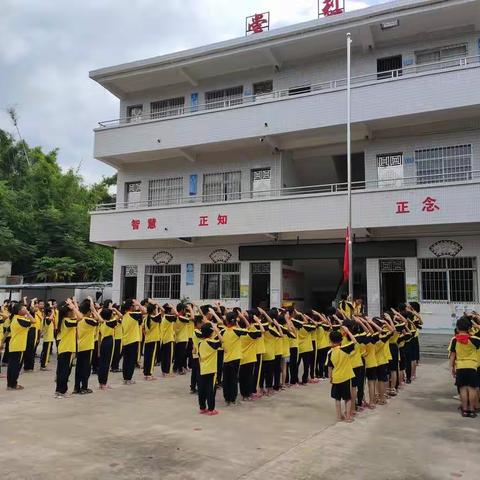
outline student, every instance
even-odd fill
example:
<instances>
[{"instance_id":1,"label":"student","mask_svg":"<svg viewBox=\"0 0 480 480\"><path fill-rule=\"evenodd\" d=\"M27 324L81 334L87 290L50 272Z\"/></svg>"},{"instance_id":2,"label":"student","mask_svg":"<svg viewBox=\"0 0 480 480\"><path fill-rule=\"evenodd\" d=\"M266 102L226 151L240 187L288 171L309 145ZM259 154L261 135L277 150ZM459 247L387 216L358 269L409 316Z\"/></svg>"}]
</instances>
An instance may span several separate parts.
<instances>
[{"instance_id":1,"label":"student","mask_svg":"<svg viewBox=\"0 0 480 480\"><path fill-rule=\"evenodd\" d=\"M12 303L8 300L5 300L2 306L1 311L3 318L4 318L3 331L4 336L3 337L4 349L2 359L1 357L2 366L7 366L8 362L9 347L10 337L10 313L9 309Z\"/></svg>"},{"instance_id":2,"label":"student","mask_svg":"<svg viewBox=\"0 0 480 480\"><path fill-rule=\"evenodd\" d=\"M456 380L455 383L459 391L461 402L461 411L462 417L467 417L474 418L478 415L474 412L478 409L478 394L477 390L479 386L477 368L478 370L478 351L480 347L480 337L471 335L470 330L472 326L471 320L468 316L464 315L456 322L456 334L451 342L450 349L450 365L453 375Z\"/></svg>"},{"instance_id":3,"label":"student","mask_svg":"<svg viewBox=\"0 0 480 480\"><path fill-rule=\"evenodd\" d=\"M299 347L299 353L303 366L302 385L308 385L310 377L309 371L312 364L311 357L313 352L312 333L316 330L316 326L310 323L302 313L297 312L295 318L301 322L302 326L298 329Z\"/></svg>"},{"instance_id":4,"label":"student","mask_svg":"<svg viewBox=\"0 0 480 480\"><path fill-rule=\"evenodd\" d=\"M351 301L351 297L350 297L346 294L342 294L341 299L338 306L338 309L342 315L346 318L351 318L355 310L354 306Z\"/></svg>"},{"instance_id":5,"label":"student","mask_svg":"<svg viewBox=\"0 0 480 480\"><path fill-rule=\"evenodd\" d=\"M114 329L114 349L111 366L111 373L117 373L121 372L120 366L120 362L122 355L122 339L123 335L122 326L122 319L123 315L119 312L120 306L116 304L113 305L114 312L114 316L117 323Z\"/></svg>"},{"instance_id":6,"label":"student","mask_svg":"<svg viewBox=\"0 0 480 480\"><path fill-rule=\"evenodd\" d=\"M191 323L189 318L185 316L186 305L182 303L179 303L176 308L178 315L174 327L175 338L174 353L174 360L173 371L183 376L186 372L186 352L189 335L189 324Z\"/></svg>"},{"instance_id":7,"label":"student","mask_svg":"<svg viewBox=\"0 0 480 480\"><path fill-rule=\"evenodd\" d=\"M240 363L242 356L242 347L241 338L247 334L247 330L243 328L239 328L237 324L238 319L238 315L236 311L226 312L225 321L225 328L222 334L223 340L224 357L223 366L223 395L227 406L235 404L238 393L238 387ZM221 319L217 315L213 309L210 309L210 313L215 317L218 323L221 323ZM244 400L248 400L249 395L242 395ZM244 319L248 328L248 321Z\"/></svg>"},{"instance_id":8,"label":"student","mask_svg":"<svg viewBox=\"0 0 480 480\"><path fill-rule=\"evenodd\" d=\"M149 381L156 380L154 373L157 343L160 341L160 324L162 317L159 305L150 301L146 305L147 313L144 325L145 333L144 356L143 366L144 380Z\"/></svg>"},{"instance_id":9,"label":"student","mask_svg":"<svg viewBox=\"0 0 480 480\"><path fill-rule=\"evenodd\" d=\"M117 318L121 316L120 312L113 307L113 303L111 300L107 300L103 303L103 307L100 312L100 315L103 321L100 325L100 349L98 373L99 390L108 390L112 388L108 383L108 377L114 351L114 337L117 324Z\"/></svg>"},{"instance_id":10,"label":"student","mask_svg":"<svg viewBox=\"0 0 480 480\"><path fill-rule=\"evenodd\" d=\"M289 367L289 385L298 387L299 381L298 372L300 359L299 352L299 345L298 330L302 328L303 326L302 322L295 317L291 317L291 322L293 327L292 331L293 335L289 337L290 354ZM290 320L290 312L285 312L288 313Z\"/></svg>"},{"instance_id":11,"label":"student","mask_svg":"<svg viewBox=\"0 0 480 480\"><path fill-rule=\"evenodd\" d=\"M198 398L200 410L199 413L213 416L219 413L215 408L216 381L218 348L220 347L222 340L222 336L218 326L210 322L202 325L202 338L199 343L198 349L200 369Z\"/></svg>"},{"instance_id":12,"label":"student","mask_svg":"<svg viewBox=\"0 0 480 480\"><path fill-rule=\"evenodd\" d=\"M328 370L325 364L327 356L330 346L329 334L331 330L331 324L328 316L320 314L314 310L313 312L320 320L317 331L317 359L316 374L317 378L322 379L328 378Z\"/></svg>"},{"instance_id":13,"label":"student","mask_svg":"<svg viewBox=\"0 0 480 480\"><path fill-rule=\"evenodd\" d=\"M122 320L123 365L122 369L124 385L132 385L136 382L132 379L138 358L138 352L141 339L139 327L142 325L143 317L147 310L135 299L127 299L124 304L124 314Z\"/></svg>"},{"instance_id":14,"label":"student","mask_svg":"<svg viewBox=\"0 0 480 480\"><path fill-rule=\"evenodd\" d=\"M43 342L41 354L41 360L40 371L49 371L48 366L49 361L52 350L54 339L54 319L55 313L53 308L50 304L45 308L42 331Z\"/></svg>"},{"instance_id":15,"label":"student","mask_svg":"<svg viewBox=\"0 0 480 480\"><path fill-rule=\"evenodd\" d=\"M257 380L255 374L255 368L257 360L257 341L261 338L264 328L259 318L255 315L251 316L252 324L248 319L248 312L243 313L240 311L238 312L239 318L238 323L240 328L246 329L247 333L241 337L241 346L242 350L241 355L239 376L240 392L243 400L255 400L258 396L253 396Z\"/></svg>"},{"instance_id":16,"label":"student","mask_svg":"<svg viewBox=\"0 0 480 480\"><path fill-rule=\"evenodd\" d=\"M201 332L201 328L204 323L204 319L203 315L199 314L195 314L193 323L194 329L192 340L193 344L192 349L191 378L190 387L190 394L196 394L197 392L199 373L199 368L198 345L202 335ZM193 309L191 312L193 313Z\"/></svg>"},{"instance_id":17,"label":"student","mask_svg":"<svg viewBox=\"0 0 480 480\"><path fill-rule=\"evenodd\" d=\"M8 316L7 312L6 314L3 308L0 308L0 359L3 348L4 343L5 335L4 325L8 317ZM0 378L6 378L5 374L1 373L1 363L0 365Z\"/></svg>"},{"instance_id":18,"label":"student","mask_svg":"<svg viewBox=\"0 0 480 480\"><path fill-rule=\"evenodd\" d=\"M23 302L16 302L10 306L10 334L9 355L7 371L7 390L22 390L25 388L18 384L18 378L22 367L23 359L27 344L28 333L32 325L35 321Z\"/></svg>"},{"instance_id":19,"label":"student","mask_svg":"<svg viewBox=\"0 0 480 480\"><path fill-rule=\"evenodd\" d=\"M27 337L27 343L24 356L24 365L23 367L25 372L31 372L34 370L35 356L35 352L37 341L37 337L39 329L36 324L42 325L43 321L43 313L39 311L37 299L35 298L31 300L31 301L29 310L34 319L29 329ZM24 296L24 304L26 305L28 300Z\"/></svg>"},{"instance_id":20,"label":"student","mask_svg":"<svg viewBox=\"0 0 480 480\"><path fill-rule=\"evenodd\" d=\"M261 315L267 320L268 324L263 335L265 351L262 356L262 374L261 385L263 389L263 395L269 396L274 393L273 387L274 375L275 349L275 339L281 338L280 327L277 321L269 316L263 309Z\"/></svg>"},{"instance_id":21,"label":"student","mask_svg":"<svg viewBox=\"0 0 480 480\"><path fill-rule=\"evenodd\" d=\"M58 332L57 337L59 341L58 346L55 398L62 399L67 397L68 386L68 382L71 371L71 368L77 345L76 344L77 322L81 320L83 316L78 309L78 306L74 298L68 298L59 308L59 315Z\"/></svg>"},{"instance_id":22,"label":"student","mask_svg":"<svg viewBox=\"0 0 480 480\"><path fill-rule=\"evenodd\" d=\"M174 327L177 317L175 310L172 305L168 304L163 305L164 314L160 326L161 350L161 364L162 376L164 377L173 375L174 338Z\"/></svg>"},{"instance_id":23,"label":"student","mask_svg":"<svg viewBox=\"0 0 480 480\"><path fill-rule=\"evenodd\" d=\"M331 343L331 347L326 360L329 372L329 378L332 385L331 392L331 396L335 401L337 419L349 423L353 422L351 403L352 403L351 390L351 381L354 376L350 358L350 353L354 350L356 342L354 337L347 328L342 326L340 331L334 329L329 335ZM351 342L342 346L343 337L341 332L342 330ZM342 414L341 401L345 401L345 407L344 414Z\"/></svg>"},{"instance_id":24,"label":"student","mask_svg":"<svg viewBox=\"0 0 480 480\"><path fill-rule=\"evenodd\" d=\"M378 340L375 345L375 353L377 364L377 393L378 399L377 404L382 405L387 405L386 394L389 378L389 370L388 366L390 358L389 340L395 331L385 319L376 318L378 319L374 319L374 325L378 326L379 335Z\"/></svg>"}]
</instances>

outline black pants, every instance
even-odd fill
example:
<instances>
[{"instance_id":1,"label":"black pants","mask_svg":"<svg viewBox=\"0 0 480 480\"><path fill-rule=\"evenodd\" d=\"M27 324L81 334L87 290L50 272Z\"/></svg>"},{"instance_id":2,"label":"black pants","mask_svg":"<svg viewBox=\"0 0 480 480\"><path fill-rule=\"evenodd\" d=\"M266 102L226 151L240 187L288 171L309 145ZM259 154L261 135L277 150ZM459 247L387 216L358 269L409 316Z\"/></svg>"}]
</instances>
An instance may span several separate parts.
<instances>
[{"instance_id":1,"label":"black pants","mask_svg":"<svg viewBox=\"0 0 480 480\"><path fill-rule=\"evenodd\" d=\"M64 394L68 391L68 382L71 370L72 361L74 353L70 352L64 352L58 354L57 362L56 379L56 392Z\"/></svg>"},{"instance_id":2,"label":"black pants","mask_svg":"<svg viewBox=\"0 0 480 480\"><path fill-rule=\"evenodd\" d=\"M312 341L313 349L310 360L311 360L310 365L310 378L313 379L315 378L316 365L317 357L316 341Z\"/></svg>"},{"instance_id":3,"label":"black pants","mask_svg":"<svg viewBox=\"0 0 480 480\"><path fill-rule=\"evenodd\" d=\"M312 351L308 351L310 352L305 352L301 353L300 357L301 359L303 364L303 368L302 383L307 383L309 378L309 371L311 364Z\"/></svg>"},{"instance_id":4,"label":"black pants","mask_svg":"<svg viewBox=\"0 0 480 480\"><path fill-rule=\"evenodd\" d=\"M263 360L262 373L262 378L261 382L262 386L265 385L265 387L270 389L273 385L274 365L274 360Z\"/></svg>"},{"instance_id":5,"label":"black pants","mask_svg":"<svg viewBox=\"0 0 480 480\"><path fill-rule=\"evenodd\" d=\"M85 351L81 351L77 353L75 373L75 390L77 391L84 390L88 389L88 382L90 375L93 350L87 350Z\"/></svg>"},{"instance_id":6,"label":"black pants","mask_svg":"<svg viewBox=\"0 0 480 480\"><path fill-rule=\"evenodd\" d=\"M143 370L144 376L152 376L153 374L155 363L157 343L156 340L152 342L146 342L144 345L144 351Z\"/></svg>"},{"instance_id":7,"label":"black pants","mask_svg":"<svg viewBox=\"0 0 480 480\"><path fill-rule=\"evenodd\" d=\"M37 331L35 327L30 327L27 334L27 341L26 348L24 356L24 370L29 371L34 370L35 354L35 347Z\"/></svg>"},{"instance_id":8,"label":"black pants","mask_svg":"<svg viewBox=\"0 0 480 480\"><path fill-rule=\"evenodd\" d=\"M92 373L97 374L98 370L99 360L99 342L95 340L94 344L94 348L92 352L91 365Z\"/></svg>"},{"instance_id":9,"label":"black pants","mask_svg":"<svg viewBox=\"0 0 480 480\"><path fill-rule=\"evenodd\" d=\"M123 374L123 378L126 382L132 379L134 373L137 360L138 350L139 346L139 342L134 342L127 345L124 345L123 350L123 363L122 368Z\"/></svg>"},{"instance_id":10,"label":"black pants","mask_svg":"<svg viewBox=\"0 0 480 480\"><path fill-rule=\"evenodd\" d=\"M235 402L238 394L238 380L239 376L240 360L233 360L223 364L223 393L225 401L231 403Z\"/></svg>"},{"instance_id":11,"label":"black pants","mask_svg":"<svg viewBox=\"0 0 480 480\"><path fill-rule=\"evenodd\" d=\"M7 337L5 340L3 357L2 358L2 363L4 364L8 364L9 350L10 337Z\"/></svg>"},{"instance_id":12,"label":"black pants","mask_svg":"<svg viewBox=\"0 0 480 480\"><path fill-rule=\"evenodd\" d=\"M363 367L359 367L359 369L354 371L358 375L357 383L357 406L362 406L364 399L365 374L365 366L361 366Z\"/></svg>"},{"instance_id":13,"label":"black pants","mask_svg":"<svg viewBox=\"0 0 480 480\"><path fill-rule=\"evenodd\" d=\"M406 342L404 349L405 366L406 380L409 384L411 382L412 370L412 349L411 340L410 342Z\"/></svg>"},{"instance_id":14,"label":"black pants","mask_svg":"<svg viewBox=\"0 0 480 480\"><path fill-rule=\"evenodd\" d=\"M198 383L199 383L198 392L199 405L200 409L205 410L208 405L208 410L213 411L215 408L216 381L216 374L214 373L204 375L200 375Z\"/></svg>"},{"instance_id":15,"label":"black pants","mask_svg":"<svg viewBox=\"0 0 480 480\"><path fill-rule=\"evenodd\" d=\"M7 386L10 388L15 388L17 385L18 378L22 367L24 352L9 352L8 360L7 375Z\"/></svg>"},{"instance_id":16,"label":"black pants","mask_svg":"<svg viewBox=\"0 0 480 480\"><path fill-rule=\"evenodd\" d=\"M100 385L106 385L108 381L108 376L112 359L114 348L114 340L112 336L107 336L109 337L102 338L100 346L100 352L98 370L98 380Z\"/></svg>"},{"instance_id":17,"label":"black pants","mask_svg":"<svg viewBox=\"0 0 480 480\"><path fill-rule=\"evenodd\" d=\"M318 378L328 378L328 367L326 367L325 362L326 364L327 355L330 348L331 347L326 347L319 349L317 353L317 361L316 374Z\"/></svg>"},{"instance_id":18,"label":"black pants","mask_svg":"<svg viewBox=\"0 0 480 480\"><path fill-rule=\"evenodd\" d=\"M216 382L217 380L217 385L222 385L222 377L224 358L224 350L217 350L218 353L217 358L217 377Z\"/></svg>"},{"instance_id":19,"label":"black pants","mask_svg":"<svg viewBox=\"0 0 480 480\"><path fill-rule=\"evenodd\" d=\"M46 342L44 341L43 343L41 355L41 368L46 368L49 362L50 357L52 349L53 342Z\"/></svg>"},{"instance_id":20,"label":"black pants","mask_svg":"<svg viewBox=\"0 0 480 480\"><path fill-rule=\"evenodd\" d=\"M191 377L190 388L192 392L197 390L198 385L199 369L199 359L197 358L192 358L191 369Z\"/></svg>"},{"instance_id":21,"label":"black pants","mask_svg":"<svg viewBox=\"0 0 480 480\"><path fill-rule=\"evenodd\" d=\"M282 355L276 355L274 361L273 369L274 377L274 381L273 388L278 391L280 389L281 381L281 367Z\"/></svg>"},{"instance_id":22,"label":"black pants","mask_svg":"<svg viewBox=\"0 0 480 480\"><path fill-rule=\"evenodd\" d=\"M115 339L114 342L114 350L112 359L111 366L112 371L117 371L119 370L121 355L122 357L122 340L120 339Z\"/></svg>"},{"instance_id":23,"label":"black pants","mask_svg":"<svg viewBox=\"0 0 480 480\"><path fill-rule=\"evenodd\" d=\"M187 342L179 342L175 343L174 354L174 366L173 368L174 372L179 372L183 371L186 367L186 352Z\"/></svg>"},{"instance_id":24,"label":"black pants","mask_svg":"<svg viewBox=\"0 0 480 480\"><path fill-rule=\"evenodd\" d=\"M171 373L172 369L173 347L173 342L169 342L161 345L161 367L163 374L167 374Z\"/></svg>"},{"instance_id":25,"label":"black pants","mask_svg":"<svg viewBox=\"0 0 480 480\"><path fill-rule=\"evenodd\" d=\"M289 383L293 385L298 383L299 379L298 378L298 370L299 362L298 351L298 347L294 347L290 348L290 358L289 369L290 381Z\"/></svg>"},{"instance_id":26,"label":"black pants","mask_svg":"<svg viewBox=\"0 0 480 480\"><path fill-rule=\"evenodd\" d=\"M240 366L239 376L240 390L241 395L244 399L250 397L254 391L254 386L256 382L256 378L254 376L255 367L256 363L254 362L241 365Z\"/></svg>"},{"instance_id":27,"label":"black pants","mask_svg":"<svg viewBox=\"0 0 480 480\"><path fill-rule=\"evenodd\" d=\"M162 346L160 341L157 341L156 355L155 364L157 365L161 365L161 346Z\"/></svg>"},{"instance_id":28,"label":"black pants","mask_svg":"<svg viewBox=\"0 0 480 480\"><path fill-rule=\"evenodd\" d=\"M261 377L262 363L263 365L262 359L262 355L257 353L256 358L257 358L255 363L254 372L254 374L253 393L257 393L257 388L258 390L261 381Z\"/></svg>"},{"instance_id":29,"label":"black pants","mask_svg":"<svg viewBox=\"0 0 480 480\"><path fill-rule=\"evenodd\" d=\"M190 338L188 341L186 349L186 358L187 362L186 362L189 369L193 368L192 367L193 355L193 340Z\"/></svg>"}]
</instances>

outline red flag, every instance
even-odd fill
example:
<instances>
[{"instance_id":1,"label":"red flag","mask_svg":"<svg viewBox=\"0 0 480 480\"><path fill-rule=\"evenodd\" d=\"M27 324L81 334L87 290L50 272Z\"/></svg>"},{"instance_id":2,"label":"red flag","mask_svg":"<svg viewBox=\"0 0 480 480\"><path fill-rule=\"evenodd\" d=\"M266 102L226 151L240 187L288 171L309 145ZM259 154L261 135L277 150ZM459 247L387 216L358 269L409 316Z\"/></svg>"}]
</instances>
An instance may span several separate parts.
<instances>
[{"instance_id":1,"label":"red flag","mask_svg":"<svg viewBox=\"0 0 480 480\"><path fill-rule=\"evenodd\" d=\"M346 231L345 244L344 254L343 271L343 279L345 283L348 280L349 276L349 265L350 261L349 256L349 243L350 237L349 230L348 227Z\"/></svg>"}]
</instances>

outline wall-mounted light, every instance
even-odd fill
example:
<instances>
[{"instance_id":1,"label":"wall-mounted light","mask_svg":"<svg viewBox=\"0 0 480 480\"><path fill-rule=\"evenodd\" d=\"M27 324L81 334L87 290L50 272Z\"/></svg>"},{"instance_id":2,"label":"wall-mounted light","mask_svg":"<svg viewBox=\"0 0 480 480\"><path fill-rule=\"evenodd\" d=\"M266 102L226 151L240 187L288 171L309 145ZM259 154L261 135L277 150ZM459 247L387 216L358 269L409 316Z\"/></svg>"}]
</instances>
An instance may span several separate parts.
<instances>
[{"instance_id":1,"label":"wall-mounted light","mask_svg":"<svg viewBox=\"0 0 480 480\"><path fill-rule=\"evenodd\" d=\"M385 30L397 27L399 26L399 21L398 19L390 21L384 22L383 21L380 25L382 30Z\"/></svg>"}]
</instances>

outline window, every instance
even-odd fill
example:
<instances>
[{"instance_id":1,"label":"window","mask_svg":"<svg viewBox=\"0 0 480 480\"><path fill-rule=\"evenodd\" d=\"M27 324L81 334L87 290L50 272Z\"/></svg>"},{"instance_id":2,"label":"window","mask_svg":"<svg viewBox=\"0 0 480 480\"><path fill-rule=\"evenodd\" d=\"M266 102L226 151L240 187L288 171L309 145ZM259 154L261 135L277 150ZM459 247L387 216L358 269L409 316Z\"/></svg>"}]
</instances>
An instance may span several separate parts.
<instances>
[{"instance_id":1,"label":"window","mask_svg":"<svg viewBox=\"0 0 480 480\"><path fill-rule=\"evenodd\" d=\"M138 204L141 200L141 184L140 180L135 182L129 182L125 183L125 203L127 206L131 204Z\"/></svg>"},{"instance_id":2,"label":"window","mask_svg":"<svg viewBox=\"0 0 480 480\"><path fill-rule=\"evenodd\" d=\"M289 96L297 95L311 92L311 86L309 85L305 85L303 86L298 86L289 88L288 93Z\"/></svg>"},{"instance_id":3,"label":"window","mask_svg":"<svg viewBox=\"0 0 480 480\"><path fill-rule=\"evenodd\" d=\"M434 148L415 150L415 157L417 181L418 184L433 183L439 183L451 181L462 181L472 179L472 144L462 145Z\"/></svg>"},{"instance_id":4,"label":"window","mask_svg":"<svg viewBox=\"0 0 480 480\"><path fill-rule=\"evenodd\" d=\"M181 265L147 265L145 268L145 298L180 299L181 268Z\"/></svg>"},{"instance_id":5,"label":"window","mask_svg":"<svg viewBox=\"0 0 480 480\"><path fill-rule=\"evenodd\" d=\"M235 172L230 172L207 174L203 174L203 202L214 202L236 200L241 198L241 171L233 171Z\"/></svg>"},{"instance_id":6,"label":"window","mask_svg":"<svg viewBox=\"0 0 480 480\"><path fill-rule=\"evenodd\" d=\"M238 86L229 88L212 91L205 93L205 101L207 109L211 109L222 108L242 104L243 100L243 86Z\"/></svg>"},{"instance_id":7,"label":"window","mask_svg":"<svg viewBox=\"0 0 480 480\"><path fill-rule=\"evenodd\" d=\"M453 258L435 258L419 259L419 265L421 288L421 296L423 301L476 302L476 296L477 286L476 259L473 257L457 257Z\"/></svg>"},{"instance_id":8,"label":"window","mask_svg":"<svg viewBox=\"0 0 480 480\"><path fill-rule=\"evenodd\" d=\"M219 263L217 264L201 264L201 299L219 299L240 298L240 263Z\"/></svg>"},{"instance_id":9,"label":"window","mask_svg":"<svg viewBox=\"0 0 480 480\"><path fill-rule=\"evenodd\" d=\"M253 84L253 94L256 95L261 95L265 94L270 93L273 91L273 83L272 79L267 81L259 82Z\"/></svg>"},{"instance_id":10,"label":"window","mask_svg":"<svg viewBox=\"0 0 480 480\"><path fill-rule=\"evenodd\" d=\"M183 193L183 177L178 177L174 178L170 178L153 180L149 180L148 199L148 206L167 205L180 203Z\"/></svg>"},{"instance_id":11,"label":"window","mask_svg":"<svg viewBox=\"0 0 480 480\"><path fill-rule=\"evenodd\" d=\"M467 56L467 45L463 44L464 45L453 45L440 47L433 49L425 50L416 52L416 65L432 63L446 60L454 58L465 57Z\"/></svg>"},{"instance_id":12,"label":"window","mask_svg":"<svg viewBox=\"0 0 480 480\"><path fill-rule=\"evenodd\" d=\"M402 75L402 55L395 55L397 56L388 57L377 59L377 79L379 80L398 77Z\"/></svg>"},{"instance_id":13,"label":"window","mask_svg":"<svg viewBox=\"0 0 480 480\"><path fill-rule=\"evenodd\" d=\"M126 121L129 122L137 122L142 120L143 110L143 105L139 104L140 105L127 106L127 117Z\"/></svg>"},{"instance_id":14,"label":"window","mask_svg":"<svg viewBox=\"0 0 480 480\"><path fill-rule=\"evenodd\" d=\"M185 97L179 97L153 102L150 105L151 118L153 119L162 118L170 116L174 116L183 115L185 102Z\"/></svg>"}]
</instances>

